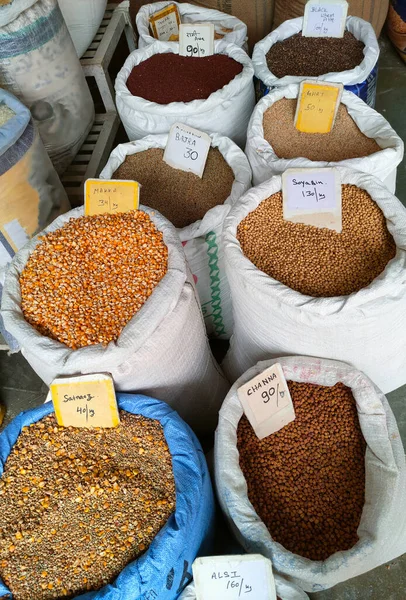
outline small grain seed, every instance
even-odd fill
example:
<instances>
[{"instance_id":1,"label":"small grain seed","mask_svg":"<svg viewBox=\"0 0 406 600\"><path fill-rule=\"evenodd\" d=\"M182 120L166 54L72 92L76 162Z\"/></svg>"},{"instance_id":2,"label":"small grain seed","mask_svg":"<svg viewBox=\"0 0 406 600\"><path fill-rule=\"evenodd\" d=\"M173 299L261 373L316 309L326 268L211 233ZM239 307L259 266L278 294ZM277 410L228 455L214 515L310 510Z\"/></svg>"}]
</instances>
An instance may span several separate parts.
<instances>
[{"instance_id":1,"label":"small grain seed","mask_svg":"<svg viewBox=\"0 0 406 600\"><path fill-rule=\"evenodd\" d=\"M367 286L383 271L388 263L396 255L396 245L386 226L386 221L383 213L367 192L353 185L344 184L342 188L342 232L338 233L326 228L320 228L291 222L283 220L283 205L282 194L278 192L265 200L240 223L237 229L237 238L241 245L242 252L259 269L278 281L303 294L315 297L345 296L358 291Z\"/></svg>"},{"instance_id":2,"label":"small grain seed","mask_svg":"<svg viewBox=\"0 0 406 600\"><path fill-rule=\"evenodd\" d=\"M202 179L194 174L170 167L163 159L163 149L154 148L128 156L120 167L113 173L113 179L128 179L138 181L142 186L142 203L159 211L177 227L184 227L204 217L207 211L217 205L225 203L230 194L234 179L234 173L217 148L210 148Z\"/></svg>"},{"instance_id":3,"label":"small grain seed","mask_svg":"<svg viewBox=\"0 0 406 600\"><path fill-rule=\"evenodd\" d=\"M326 134L310 134L299 131L294 125L295 112L297 103L297 99L282 98L265 111L263 121L264 137L272 147L276 155L280 158L288 159L300 157L304 157L314 161L324 161L333 162L349 159L365 157L382 150L374 139L369 138L363 134L349 114L347 108L344 104L340 104L334 125L330 133Z\"/></svg>"},{"instance_id":4,"label":"small grain seed","mask_svg":"<svg viewBox=\"0 0 406 600\"><path fill-rule=\"evenodd\" d=\"M340 72L352 69L360 65L364 58L364 43L356 39L352 33L345 30L343 38L319 37L303 37L301 32L273 45L266 55L267 64L270 71L277 77L294 76L317 77L332 72Z\"/></svg>"}]
</instances>

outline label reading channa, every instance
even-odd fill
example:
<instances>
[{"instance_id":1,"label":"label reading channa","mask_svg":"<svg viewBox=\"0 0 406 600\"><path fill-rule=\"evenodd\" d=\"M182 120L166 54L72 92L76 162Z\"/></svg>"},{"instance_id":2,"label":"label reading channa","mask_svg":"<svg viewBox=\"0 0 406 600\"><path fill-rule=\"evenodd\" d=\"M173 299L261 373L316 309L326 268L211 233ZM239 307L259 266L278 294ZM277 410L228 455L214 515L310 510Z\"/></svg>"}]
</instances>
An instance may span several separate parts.
<instances>
[{"instance_id":1,"label":"label reading channa","mask_svg":"<svg viewBox=\"0 0 406 600\"><path fill-rule=\"evenodd\" d=\"M341 99L343 88L343 84L327 83L321 83L309 80L301 82L299 92L294 124L297 129L305 133L315 133L326 134L330 132L334 124L336 116Z\"/></svg>"},{"instance_id":2,"label":"label reading channa","mask_svg":"<svg viewBox=\"0 0 406 600\"><path fill-rule=\"evenodd\" d=\"M238 390L238 397L245 413L258 438L262 439L278 431L296 418L292 401L282 367L279 363L276 363L242 386Z\"/></svg>"},{"instance_id":3,"label":"label reading channa","mask_svg":"<svg viewBox=\"0 0 406 600\"><path fill-rule=\"evenodd\" d=\"M342 228L342 212L341 181L338 171L334 168L322 168L318 169L287 169L282 176L283 206L283 213L284 219L295 223L301 223L321 228L329 228L341 234Z\"/></svg>"},{"instance_id":4,"label":"label reading channa","mask_svg":"<svg viewBox=\"0 0 406 600\"><path fill-rule=\"evenodd\" d=\"M112 376L105 374L90 374L75 377L57 378L51 383L50 390L58 425L78 427L102 427L107 428L116 427L120 422Z\"/></svg>"},{"instance_id":5,"label":"label reading channa","mask_svg":"<svg viewBox=\"0 0 406 600\"><path fill-rule=\"evenodd\" d=\"M179 53L181 56L196 57L204 57L213 55L214 51L214 35L215 31L213 23L195 23L191 24L181 24L179 30Z\"/></svg>"},{"instance_id":6,"label":"label reading channa","mask_svg":"<svg viewBox=\"0 0 406 600\"><path fill-rule=\"evenodd\" d=\"M308 0L305 6L302 35L305 37L334 37L338 38L343 37L348 9L348 2L345 0Z\"/></svg>"},{"instance_id":7,"label":"label reading channa","mask_svg":"<svg viewBox=\"0 0 406 600\"><path fill-rule=\"evenodd\" d=\"M216 599L227 600L236 600L244 598L255 600L276 600L276 591L271 562L267 559L260 555L237 555L197 558L194 562L192 567L197 600L212 600Z\"/></svg>"},{"instance_id":8,"label":"label reading channa","mask_svg":"<svg viewBox=\"0 0 406 600\"><path fill-rule=\"evenodd\" d=\"M171 39L176 39L179 34L180 17L178 8L175 4L171 4L153 14L149 19L152 32L155 38L162 41L168 41Z\"/></svg>"},{"instance_id":9,"label":"label reading channa","mask_svg":"<svg viewBox=\"0 0 406 600\"><path fill-rule=\"evenodd\" d=\"M174 168L193 173L200 177L203 176L208 154L211 144L211 139L209 135L205 133L186 125L176 123L171 127L163 158L166 163Z\"/></svg>"},{"instance_id":10,"label":"label reading channa","mask_svg":"<svg viewBox=\"0 0 406 600\"><path fill-rule=\"evenodd\" d=\"M139 206L139 186L138 182L127 180L113 180L87 179L85 183L85 215L97 215L107 213L113 213L126 212L130 210L137 210Z\"/></svg>"}]
</instances>

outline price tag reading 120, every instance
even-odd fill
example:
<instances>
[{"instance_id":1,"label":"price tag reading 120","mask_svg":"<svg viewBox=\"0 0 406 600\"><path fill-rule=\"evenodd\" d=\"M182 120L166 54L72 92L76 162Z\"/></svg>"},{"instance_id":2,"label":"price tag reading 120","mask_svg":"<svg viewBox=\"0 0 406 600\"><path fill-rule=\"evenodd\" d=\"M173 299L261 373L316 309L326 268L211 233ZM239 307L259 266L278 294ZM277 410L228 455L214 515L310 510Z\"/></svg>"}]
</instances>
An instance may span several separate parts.
<instances>
[{"instance_id":1,"label":"price tag reading 120","mask_svg":"<svg viewBox=\"0 0 406 600\"><path fill-rule=\"evenodd\" d=\"M239 388L237 392L244 411L258 438L262 439L278 431L296 418L292 401L285 377L280 363L276 363Z\"/></svg>"},{"instance_id":2,"label":"price tag reading 120","mask_svg":"<svg viewBox=\"0 0 406 600\"><path fill-rule=\"evenodd\" d=\"M126 212L130 210L137 210L139 206L139 185L137 182L128 180L113 180L87 179L85 183L85 215L89 216L107 213L113 213Z\"/></svg>"},{"instance_id":3,"label":"price tag reading 120","mask_svg":"<svg viewBox=\"0 0 406 600\"><path fill-rule=\"evenodd\" d=\"M163 159L171 167L196 174L200 179L203 175L211 143L210 135L183 124L177 123L171 127Z\"/></svg>"},{"instance_id":4,"label":"price tag reading 120","mask_svg":"<svg viewBox=\"0 0 406 600\"><path fill-rule=\"evenodd\" d=\"M179 53L181 56L194 57L204 57L213 55L214 51L214 23L208 23L203 24L199 23L194 23L192 24L181 24L179 27Z\"/></svg>"}]
</instances>

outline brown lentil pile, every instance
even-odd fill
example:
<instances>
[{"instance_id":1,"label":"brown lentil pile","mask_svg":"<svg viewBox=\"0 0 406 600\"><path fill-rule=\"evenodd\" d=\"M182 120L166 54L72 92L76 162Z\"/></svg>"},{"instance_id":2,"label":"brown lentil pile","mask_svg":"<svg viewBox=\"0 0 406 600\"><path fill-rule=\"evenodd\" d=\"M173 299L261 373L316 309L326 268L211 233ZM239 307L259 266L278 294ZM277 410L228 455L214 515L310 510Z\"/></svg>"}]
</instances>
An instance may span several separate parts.
<instances>
[{"instance_id":1,"label":"brown lentil pile","mask_svg":"<svg viewBox=\"0 0 406 600\"><path fill-rule=\"evenodd\" d=\"M343 38L319 37L303 37L301 32L273 45L266 55L267 64L270 71L278 78L286 76L299 76L316 77L331 72L340 72L352 69L361 64L364 58L363 51L365 47L364 43L356 39L352 33L345 31Z\"/></svg>"},{"instance_id":2,"label":"brown lentil pile","mask_svg":"<svg viewBox=\"0 0 406 600\"><path fill-rule=\"evenodd\" d=\"M142 198L143 204L156 209L172 222L177 227L184 227L204 217L207 211L216 205L223 204L230 194L234 179L234 174L218 149L210 148L203 177L199 179L197 175L173 168L163 161L164 150L160 149L151 149L126 157L124 162L113 175L113 179L129 179L138 181L142 186Z\"/></svg>"},{"instance_id":3,"label":"brown lentil pile","mask_svg":"<svg viewBox=\"0 0 406 600\"><path fill-rule=\"evenodd\" d=\"M134 67L127 81L127 87L131 94L159 104L168 104L172 102L188 102L198 99L206 99L213 93L221 89L243 71L243 65L224 54L215 54L211 56L198 58L181 56L173 53L155 54Z\"/></svg>"},{"instance_id":4,"label":"brown lentil pile","mask_svg":"<svg viewBox=\"0 0 406 600\"><path fill-rule=\"evenodd\" d=\"M396 245L386 226L386 220L381 210L366 191L352 185L344 184L342 188L342 232L338 233L330 229L289 222L283 219L283 201L281 192L274 194L265 200L240 223L237 229L237 238L241 245L242 252L258 269L289 287L303 294L315 297L345 296L358 291L367 286L384 270L387 264L396 255Z\"/></svg>"},{"instance_id":5,"label":"brown lentil pile","mask_svg":"<svg viewBox=\"0 0 406 600\"><path fill-rule=\"evenodd\" d=\"M171 458L161 424L157 421L120 410L121 425L114 429L58 427L55 418L51 415L23 429L6 462L4 472L0 480L0 496L2 505L8 508L0 513L0 575L17 600L45 600L53 598L71 598L90 590L95 590L113 581L126 565L144 552L175 509L175 487Z\"/></svg>"},{"instance_id":6,"label":"brown lentil pile","mask_svg":"<svg viewBox=\"0 0 406 600\"><path fill-rule=\"evenodd\" d=\"M141 211L130 211L126 213L108 214L70 219L64 226L54 232L46 234L30 256L20 278L22 300L21 305L25 319L42 334L60 341L73 349L100 343L104 345L118 338L123 328L146 301L167 271L168 252L161 233L147 214Z\"/></svg>"},{"instance_id":7,"label":"brown lentil pile","mask_svg":"<svg viewBox=\"0 0 406 600\"><path fill-rule=\"evenodd\" d=\"M289 381L288 385L295 410L296 419L275 434L259 440L245 416L240 420L237 433L237 442L240 455L240 465L247 482L249 499L275 541L281 543L287 550L313 560L325 560L335 552L347 550L354 546L358 540L357 532L365 499L365 472L364 459L366 447L360 428L355 401L350 388L339 382L331 387Z\"/></svg>"},{"instance_id":8,"label":"brown lentil pile","mask_svg":"<svg viewBox=\"0 0 406 600\"><path fill-rule=\"evenodd\" d=\"M349 114L346 105L340 104L334 125L330 133L324 134L310 134L299 131L295 126L294 122L297 100L293 99L282 98L271 106L264 114L263 121L264 137L271 145L274 151L279 158L289 159L299 157L303 157L315 161L337 161L368 156L381 150L375 140L364 135Z\"/></svg>"}]
</instances>

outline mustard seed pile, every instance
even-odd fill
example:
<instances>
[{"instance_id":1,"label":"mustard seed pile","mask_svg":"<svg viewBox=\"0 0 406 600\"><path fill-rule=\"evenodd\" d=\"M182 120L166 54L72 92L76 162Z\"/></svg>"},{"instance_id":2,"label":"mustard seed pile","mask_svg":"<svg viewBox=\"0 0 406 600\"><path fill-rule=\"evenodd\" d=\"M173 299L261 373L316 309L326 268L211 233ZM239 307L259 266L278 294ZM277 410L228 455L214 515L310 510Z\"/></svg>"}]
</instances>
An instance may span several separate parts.
<instances>
[{"instance_id":1,"label":"mustard seed pile","mask_svg":"<svg viewBox=\"0 0 406 600\"><path fill-rule=\"evenodd\" d=\"M386 226L386 221L383 213L367 192L353 185L342 185L342 232L338 233L328 229L290 222L283 219L283 204L282 193L277 193L266 199L240 223L237 229L237 236L243 253L257 268L289 287L303 294L315 297L345 296L358 291L367 286L384 270L387 264L396 255L396 245Z\"/></svg>"},{"instance_id":2,"label":"mustard seed pile","mask_svg":"<svg viewBox=\"0 0 406 600\"><path fill-rule=\"evenodd\" d=\"M360 65L364 58L364 43L356 38L351 32L345 30L343 38L321 37L303 37L301 32L273 45L268 52L266 56L268 68L276 77L295 76L316 77L331 72L340 72L352 69Z\"/></svg>"},{"instance_id":3,"label":"mustard seed pile","mask_svg":"<svg viewBox=\"0 0 406 600\"><path fill-rule=\"evenodd\" d=\"M295 409L296 419L275 434L259 440L245 416L240 420L237 432L237 443L240 456L240 465L247 482L249 499L275 541L281 543L287 550L313 560L325 560L334 553L352 548L358 541L357 532L365 499L365 468L364 461L366 445L361 432L355 402L350 388L339 382L331 387L289 381L288 385Z\"/></svg>"},{"instance_id":4,"label":"mustard seed pile","mask_svg":"<svg viewBox=\"0 0 406 600\"><path fill-rule=\"evenodd\" d=\"M74 349L100 343L104 345L118 338L125 325L143 305L167 271L168 252L161 233L147 214L141 211L73 218L61 228L44 236L31 255L20 277L22 302L21 306L25 319L42 334L59 341Z\"/></svg>"},{"instance_id":5,"label":"mustard seed pile","mask_svg":"<svg viewBox=\"0 0 406 600\"><path fill-rule=\"evenodd\" d=\"M264 137L270 144L278 157L287 159L299 157L303 157L316 161L337 161L368 156L381 150L379 146L374 139L369 138L363 134L349 114L346 106L340 103L334 126L329 134L310 134L299 131L294 125L295 112L297 103L297 99L282 98L271 106L264 114L263 121Z\"/></svg>"},{"instance_id":6,"label":"mustard seed pile","mask_svg":"<svg viewBox=\"0 0 406 600\"><path fill-rule=\"evenodd\" d=\"M217 205L223 204L230 194L234 179L234 174L218 149L210 148L203 177L200 178L194 174L173 168L163 161L164 150L160 149L150 149L127 157L123 163L113 175L113 179L129 179L138 181L142 186L142 198L143 204L156 209L172 222L177 227L184 227L204 217L207 211Z\"/></svg>"},{"instance_id":7,"label":"mustard seed pile","mask_svg":"<svg viewBox=\"0 0 406 600\"><path fill-rule=\"evenodd\" d=\"M80 429L58 427L55 418L51 415L23 429L6 462L4 472L0 480L0 504L8 509L0 512L0 577L10 589L15 600L47 600L53 598L71 598L90 590L96 590L114 580L126 565L146 551L149 545L175 509L175 484L173 476L171 456L166 443L162 427L158 421L120 411L121 424L115 429Z\"/></svg>"}]
</instances>

